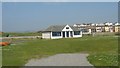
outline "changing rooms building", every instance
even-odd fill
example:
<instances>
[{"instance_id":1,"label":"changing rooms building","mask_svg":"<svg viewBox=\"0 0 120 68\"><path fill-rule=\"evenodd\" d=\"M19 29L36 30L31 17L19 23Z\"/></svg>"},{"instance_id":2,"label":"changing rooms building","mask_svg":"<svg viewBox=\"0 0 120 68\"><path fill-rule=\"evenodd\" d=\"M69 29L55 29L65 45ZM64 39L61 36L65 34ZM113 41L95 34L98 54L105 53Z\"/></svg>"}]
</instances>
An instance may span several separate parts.
<instances>
[{"instance_id":1,"label":"changing rooms building","mask_svg":"<svg viewBox=\"0 0 120 68\"><path fill-rule=\"evenodd\" d=\"M72 26L66 25L61 26L57 25L55 26L51 26L47 28L47 29L42 32L42 38L48 39L52 39L65 38L69 38L73 37L74 38L78 37L82 37L82 32L77 28Z\"/></svg>"}]
</instances>

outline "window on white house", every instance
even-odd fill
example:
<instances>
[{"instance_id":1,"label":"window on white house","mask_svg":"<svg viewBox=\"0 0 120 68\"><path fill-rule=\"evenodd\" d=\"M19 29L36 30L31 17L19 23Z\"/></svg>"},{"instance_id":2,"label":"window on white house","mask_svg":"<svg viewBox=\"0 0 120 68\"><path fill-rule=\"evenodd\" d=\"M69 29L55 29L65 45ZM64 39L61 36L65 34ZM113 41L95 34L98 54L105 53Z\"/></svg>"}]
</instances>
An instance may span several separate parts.
<instances>
[{"instance_id":1,"label":"window on white house","mask_svg":"<svg viewBox=\"0 0 120 68\"><path fill-rule=\"evenodd\" d=\"M66 27L66 29L69 29L69 27Z\"/></svg>"},{"instance_id":2,"label":"window on white house","mask_svg":"<svg viewBox=\"0 0 120 68\"><path fill-rule=\"evenodd\" d=\"M74 35L80 35L80 31L74 31Z\"/></svg>"},{"instance_id":3,"label":"window on white house","mask_svg":"<svg viewBox=\"0 0 120 68\"><path fill-rule=\"evenodd\" d=\"M52 32L52 36L61 36L61 32Z\"/></svg>"}]
</instances>

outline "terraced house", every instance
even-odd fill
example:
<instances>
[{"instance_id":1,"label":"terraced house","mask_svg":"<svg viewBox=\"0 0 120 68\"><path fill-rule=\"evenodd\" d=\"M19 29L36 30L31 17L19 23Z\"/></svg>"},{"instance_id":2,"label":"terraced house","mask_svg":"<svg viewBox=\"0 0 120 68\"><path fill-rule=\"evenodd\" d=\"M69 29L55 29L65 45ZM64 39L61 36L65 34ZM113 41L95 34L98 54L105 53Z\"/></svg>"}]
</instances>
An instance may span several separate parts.
<instances>
[{"instance_id":1,"label":"terraced house","mask_svg":"<svg viewBox=\"0 0 120 68\"><path fill-rule=\"evenodd\" d=\"M42 32L42 38L49 39L53 39L66 38L73 38L82 37L82 31L81 31L77 28L72 26L66 25L59 26L61 25L54 25L56 26L51 26L46 29Z\"/></svg>"}]
</instances>

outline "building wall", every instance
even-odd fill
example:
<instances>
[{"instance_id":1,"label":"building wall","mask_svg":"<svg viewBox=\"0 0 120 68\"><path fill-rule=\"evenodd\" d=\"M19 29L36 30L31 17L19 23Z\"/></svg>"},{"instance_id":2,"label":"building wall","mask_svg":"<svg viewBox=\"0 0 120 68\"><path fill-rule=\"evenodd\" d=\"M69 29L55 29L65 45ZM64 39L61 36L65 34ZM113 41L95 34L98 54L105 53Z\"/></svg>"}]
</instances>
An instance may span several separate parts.
<instances>
[{"instance_id":1,"label":"building wall","mask_svg":"<svg viewBox=\"0 0 120 68\"><path fill-rule=\"evenodd\" d=\"M102 27L96 27L96 32L102 32Z\"/></svg>"},{"instance_id":2,"label":"building wall","mask_svg":"<svg viewBox=\"0 0 120 68\"><path fill-rule=\"evenodd\" d=\"M112 27L110 27L110 32L114 32L114 28Z\"/></svg>"},{"instance_id":3,"label":"building wall","mask_svg":"<svg viewBox=\"0 0 120 68\"><path fill-rule=\"evenodd\" d=\"M82 29L82 34L91 34L92 33L92 29L84 29L83 31ZM84 30L85 30L85 31L84 32Z\"/></svg>"},{"instance_id":4,"label":"building wall","mask_svg":"<svg viewBox=\"0 0 120 68\"><path fill-rule=\"evenodd\" d=\"M73 34L74 39L75 38L80 37L82 37L82 32L81 30L80 35L75 35Z\"/></svg>"},{"instance_id":5,"label":"building wall","mask_svg":"<svg viewBox=\"0 0 120 68\"><path fill-rule=\"evenodd\" d=\"M62 31L73 31L71 27L68 25L66 25L63 29ZM69 29L66 29L66 27L69 27Z\"/></svg>"},{"instance_id":6,"label":"building wall","mask_svg":"<svg viewBox=\"0 0 120 68\"><path fill-rule=\"evenodd\" d=\"M58 39L63 37L61 36L53 36L55 37L51 37L51 39Z\"/></svg>"},{"instance_id":7,"label":"building wall","mask_svg":"<svg viewBox=\"0 0 120 68\"><path fill-rule=\"evenodd\" d=\"M105 32L109 32L109 26L105 26Z\"/></svg>"},{"instance_id":8,"label":"building wall","mask_svg":"<svg viewBox=\"0 0 120 68\"><path fill-rule=\"evenodd\" d=\"M120 26L115 26L115 32L120 32Z\"/></svg>"},{"instance_id":9,"label":"building wall","mask_svg":"<svg viewBox=\"0 0 120 68\"><path fill-rule=\"evenodd\" d=\"M51 32L43 32L42 34L42 38L49 39L51 38Z\"/></svg>"},{"instance_id":10,"label":"building wall","mask_svg":"<svg viewBox=\"0 0 120 68\"><path fill-rule=\"evenodd\" d=\"M61 31L61 36L52 36L52 31L51 34L51 39L58 39L63 38L62 32ZM72 33L73 37L72 35L73 38L82 37L82 32L81 30L80 35L74 35L74 31L72 32L73 34ZM64 38L71 38L70 33L69 31L69 37L64 36L66 37ZM66 36L66 31L65 34Z\"/></svg>"},{"instance_id":11,"label":"building wall","mask_svg":"<svg viewBox=\"0 0 120 68\"><path fill-rule=\"evenodd\" d=\"M112 26L105 26L105 32L114 32L114 27Z\"/></svg>"}]
</instances>

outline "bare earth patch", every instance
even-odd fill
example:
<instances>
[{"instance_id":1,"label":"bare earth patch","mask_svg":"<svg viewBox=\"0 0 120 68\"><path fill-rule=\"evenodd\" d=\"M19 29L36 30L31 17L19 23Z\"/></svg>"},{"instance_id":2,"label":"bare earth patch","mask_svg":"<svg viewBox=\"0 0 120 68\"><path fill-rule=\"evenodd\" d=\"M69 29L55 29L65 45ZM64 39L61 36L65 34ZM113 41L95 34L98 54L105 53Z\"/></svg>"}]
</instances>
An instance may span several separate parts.
<instances>
[{"instance_id":1,"label":"bare earth patch","mask_svg":"<svg viewBox=\"0 0 120 68\"><path fill-rule=\"evenodd\" d=\"M27 65L26 63L25 66L94 66L90 64L87 59L88 54L82 54L76 53L78 54L59 54L45 58L39 59L30 59L32 60L28 61Z\"/></svg>"}]
</instances>

